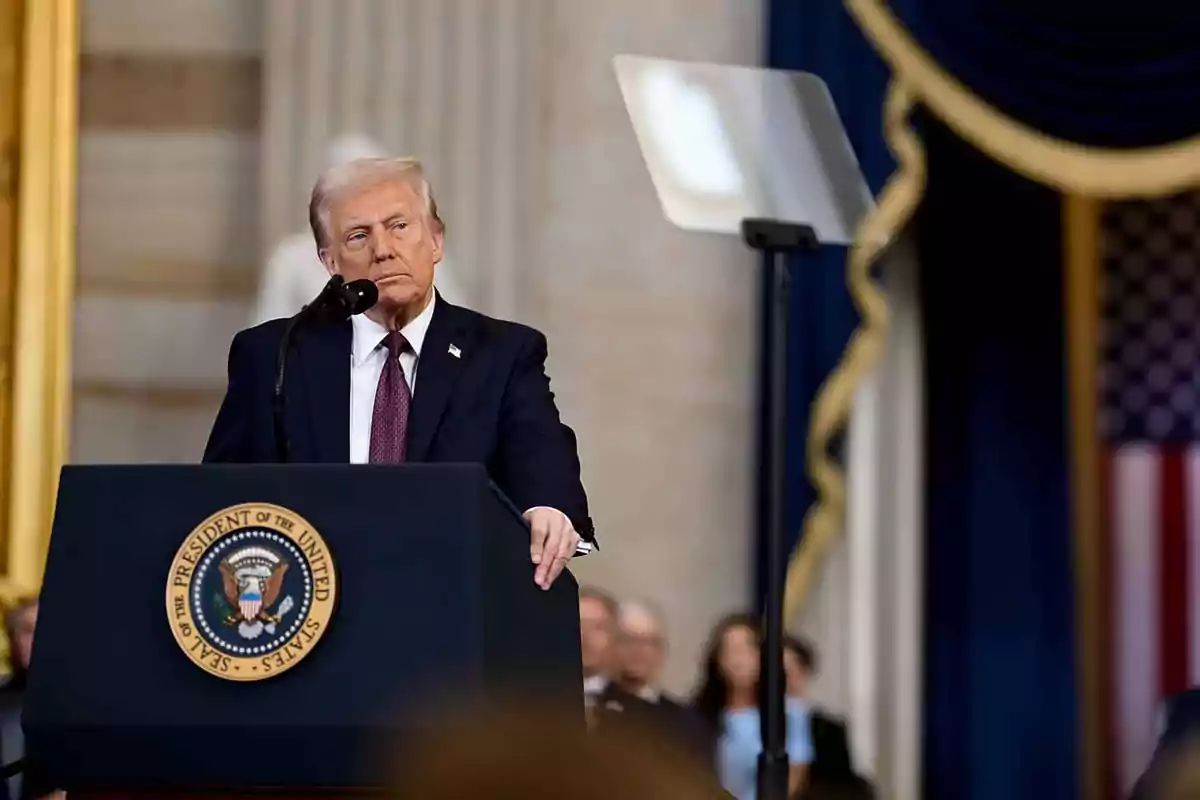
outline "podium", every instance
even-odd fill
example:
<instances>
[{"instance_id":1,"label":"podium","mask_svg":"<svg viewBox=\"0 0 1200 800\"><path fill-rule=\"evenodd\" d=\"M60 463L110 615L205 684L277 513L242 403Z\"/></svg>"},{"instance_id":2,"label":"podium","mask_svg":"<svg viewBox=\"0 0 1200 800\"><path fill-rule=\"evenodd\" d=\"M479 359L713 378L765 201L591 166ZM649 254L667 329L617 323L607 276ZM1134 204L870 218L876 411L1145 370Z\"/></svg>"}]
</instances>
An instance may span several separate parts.
<instances>
[{"instance_id":1,"label":"podium","mask_svg":"<svg viewBox=\"0 0 1200 800\"><path fill-rule=\"evenodd\" d=\"M531 690L540 703L577 705L583 725L577 584L566 571L547 592L534 585L527 530L518 512L476 465L199 465L195 466L68 466L62 473L24 716L28 757L74 797L132 797L345 794L378 790L388 782L389 760L453 709L491 703Z\"/></svg>"}]
</instances>

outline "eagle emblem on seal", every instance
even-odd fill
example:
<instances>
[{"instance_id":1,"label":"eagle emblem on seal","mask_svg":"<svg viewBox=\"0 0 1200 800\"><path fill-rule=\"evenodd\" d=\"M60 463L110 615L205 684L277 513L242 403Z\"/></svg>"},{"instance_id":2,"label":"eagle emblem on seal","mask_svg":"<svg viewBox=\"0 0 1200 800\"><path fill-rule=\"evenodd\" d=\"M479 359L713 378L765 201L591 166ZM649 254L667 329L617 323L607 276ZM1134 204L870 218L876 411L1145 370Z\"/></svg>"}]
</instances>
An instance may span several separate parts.
<instances>
[{"instance_id":1,"label":"eagle emblem on seal","mask_svg":"<svg viewBox=\"0 0 1200 800\"><path fill-rule=\"evenodd\" d=\"M264 632L273 635L277 626L293 607L294 601L290 595L280 599L286 573L289 567L289 561L268 547L256 545L236 550L219 562L223 591L214 599L219 617L225 625L235 627L243 639L255 639Z\"/></svg>"}]
</instances>

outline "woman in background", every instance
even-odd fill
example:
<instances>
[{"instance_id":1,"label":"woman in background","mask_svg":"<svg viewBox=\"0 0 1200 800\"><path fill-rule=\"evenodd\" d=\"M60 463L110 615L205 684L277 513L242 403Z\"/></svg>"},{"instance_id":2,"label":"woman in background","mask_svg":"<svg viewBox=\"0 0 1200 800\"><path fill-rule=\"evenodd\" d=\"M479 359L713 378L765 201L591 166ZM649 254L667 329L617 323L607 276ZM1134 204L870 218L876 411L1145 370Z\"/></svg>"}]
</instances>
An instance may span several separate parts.
<instances>
[{"instance_id":1,"label":"woman in background","mask_svg":"<svg viewBox=\"0 0 1200 800\"><path fill-rule=\"evenodd\" d=\"M694 698L695 709L710 726L717 741L715 763L722 787L739 800L756 800L758 758L762 748L758 705L761 642L757 623L750 615L739 614L727 617L716 626L709 640L701 684ZM809 713L805 702L797 698L786 698L786 747L789 759L789 796L795 796L804 784L807 768L812 760Z\"/></svg>"}]
</instances>

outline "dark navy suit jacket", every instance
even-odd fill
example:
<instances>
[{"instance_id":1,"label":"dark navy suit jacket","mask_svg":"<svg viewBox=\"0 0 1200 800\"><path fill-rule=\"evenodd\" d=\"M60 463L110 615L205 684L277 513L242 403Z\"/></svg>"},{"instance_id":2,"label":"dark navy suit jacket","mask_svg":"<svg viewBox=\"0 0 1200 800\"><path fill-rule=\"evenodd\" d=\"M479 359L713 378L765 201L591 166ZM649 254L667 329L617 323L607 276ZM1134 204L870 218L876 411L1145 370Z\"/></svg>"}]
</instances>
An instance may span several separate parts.
<instances>
[{"instance_id":1,"label":"dark navy suit jacket","mask_svg":"<svg viewBox=\"0 0 1200 800\"><path fill-rule=\"evenodd\" d=\"M520 510L547 505L565 512L583 539L594 541L594 530L582 484L574 432L561 421L544 367L548 349L544 335L528 327L498 320L449 304L439 296L421 350L408 430L407 461L477 463L485 465L491 478ZM302 328L295 338L285 377L285 423L292 461L303 463L348 463L352 326L350 322ZM273 391L278 350L288 320L274 320L236 334L229 351L228 388L205 449L204 462L268 463L278 460L273 418Z\"/></svg>"}]
</instances>

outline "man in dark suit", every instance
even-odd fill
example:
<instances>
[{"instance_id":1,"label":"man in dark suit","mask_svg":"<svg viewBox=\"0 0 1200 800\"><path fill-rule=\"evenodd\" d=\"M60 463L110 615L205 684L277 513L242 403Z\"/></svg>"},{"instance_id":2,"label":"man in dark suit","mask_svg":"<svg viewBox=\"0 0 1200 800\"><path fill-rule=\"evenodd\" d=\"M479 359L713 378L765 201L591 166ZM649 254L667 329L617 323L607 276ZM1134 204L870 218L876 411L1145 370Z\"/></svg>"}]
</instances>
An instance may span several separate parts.
<instances>
[{"instance_id":1,"label":"man in dark suit","mask_svg":"<svg viewBox=\"0 0 1200 800\"><path fill-rule=\"evenodd\" d=\"M1168 771L1175 759L1185 750L1185 746L1200 743L1200 687L1196 687L1177 695L1167 702L1165 713L1165 725L1151 764L1139 780L1131 796L1133 800L1149 800L1156 795L1155 788L1163 774Z\"/></svg>"},{"instance_id":2,"label":"man in dark suit","mask_svg":"<svg viewBox=\"0 0 1200 800\"><path fill-rule=\"evenodd\" d=\"M616 641L613 689L638 700L641 704L634 704L642 713L647 722L695 754L707 759L715 745L708 727L694 710L680 703L660 688L659 681L666 657L668 641L661 613L647 601L630 600L619 603L616 613Z\"/></svg>"},{"instance_id":3,"label":"man in dark suit","mask_svg":"<svg viewBox=\"0 0 1200 800\"><path fill-rule=\"evenodd\" d=\"M443 301L433 288L434 271L443 254L444 226L419 162L413 159L361 159L327 171L315 185L308 210L319 257L329 273L350 281L369 278L378 288L379 299L371 309L343 324L303 327L294 341L285 388L285 429L293 461L335 463L471 462L484 464L493 480L523 512L531 530L531 556L538 585L547 589L584 542L594 539L573 431L561 422L544 368L547 347L544 335L527 327L490 318ZM272 397L277 355L287 321L277 320L237 333L230 348L228 389L205 450L205 462L269 462L277 460Z\"/></svg>"},{"instance_id":4,"label":"man in dark suit","mask_svg":"<svg viewBox=\"0 0 1200 800\"><path fill-rule=\"evenodd\" d=\"M849 745L848 729L844 721L808 703L808 689L817 668L816 651L808 642L793 636L786 636L784 643L784 662L787 681L787 696L808 706L813 757L807 773L807 785L814 796L825 790L845 791L851 797L873 797L871 785L855 771Z\"/></svg>"},{"instance_id":5,"label":"man in dark suit","mask_svg":"<svg viewBox=\"0 0 1200 800\"><path fill-rule=\"evenodd\" d=\"M620 622L633 623L637 631L642 621L631 615L631 607L618 603L610 593L592 586L582 586L579 591L581 638L585 706L590 730L598 737L650 737L671 748L678 756L692 760L699 769L708 768L714 743L704 724L659 691L632 677L623 662L630 655L629 644L630 627ZM650 670L656 674L658 669L650 665Z\"/></svg>"}]
</instances>

